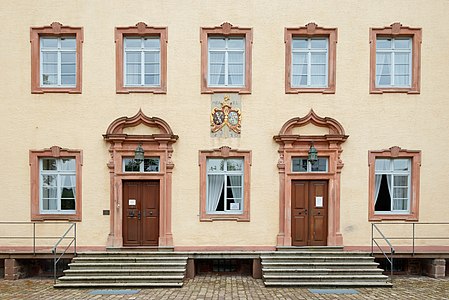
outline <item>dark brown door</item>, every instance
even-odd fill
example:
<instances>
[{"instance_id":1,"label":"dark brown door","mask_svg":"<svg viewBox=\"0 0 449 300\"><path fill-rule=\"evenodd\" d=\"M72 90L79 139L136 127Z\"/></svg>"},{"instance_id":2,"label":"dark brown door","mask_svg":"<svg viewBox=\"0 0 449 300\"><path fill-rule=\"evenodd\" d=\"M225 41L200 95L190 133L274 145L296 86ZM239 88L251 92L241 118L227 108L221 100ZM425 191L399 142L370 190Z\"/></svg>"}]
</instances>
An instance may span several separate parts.
<instances>
[{"instance_id":1,"label":"dark brown door","mask_svg":"<svg viewBox=\"0 0 449 300\"><path fill-rule=\"evenodd\" d=\"M158 246L159 230L159 181L124 181L123 186L123 246Z\"/></svg>"},{"instance_id":2,"label":"dark brown door","mask_svg":"<svg viewBox=\"0 0 449 300\"><path fill-rule=\"evenodd\" d=\"M327 240L328 196L328 186L327 181L292 181L292 207L291 211L292 215L292 246L324 246L327 244Z\"/></svg>"}]
</instances>

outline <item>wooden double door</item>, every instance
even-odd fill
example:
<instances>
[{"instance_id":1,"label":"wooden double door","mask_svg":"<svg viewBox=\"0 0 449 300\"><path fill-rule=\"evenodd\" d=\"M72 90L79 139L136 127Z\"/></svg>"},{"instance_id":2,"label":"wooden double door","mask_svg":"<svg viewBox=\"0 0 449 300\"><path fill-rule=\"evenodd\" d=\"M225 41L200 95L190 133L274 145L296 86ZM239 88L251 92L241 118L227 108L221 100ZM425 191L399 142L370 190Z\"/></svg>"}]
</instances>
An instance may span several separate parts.
<instances>
[{"instance_id":1,"label":"wooden double door","mask_svg":"<svg viewBox=\"0 0 449 300\"><path fill-rule=\"evenodd\" d=\"M159 181L155 180L150 181L123 181L123 246L157 246L159 237L159 198L160 192Z\"/></svg>"},{"instance_id":2,"label":"wooden double door","mask_svg":"<svg viewBox=\"0 0 449 300\"><path fill-rule=\"evenodd\" d=\"M292 181L291 203L292 243L293 246L323 246L327 245L328 223L328 181L311 181L299 180L297 181Z\"/></svg>"}]
</instances>

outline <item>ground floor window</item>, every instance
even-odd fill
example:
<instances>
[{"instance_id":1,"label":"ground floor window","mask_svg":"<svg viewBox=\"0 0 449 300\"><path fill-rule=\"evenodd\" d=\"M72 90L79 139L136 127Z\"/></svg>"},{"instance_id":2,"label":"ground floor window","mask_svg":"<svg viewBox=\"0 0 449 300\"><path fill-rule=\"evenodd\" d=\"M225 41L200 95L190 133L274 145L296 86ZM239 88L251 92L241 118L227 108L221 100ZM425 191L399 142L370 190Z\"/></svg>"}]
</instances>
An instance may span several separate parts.
<instances>
[{"instance_id":1,"label":"ground floor window","mask_svg":"<svg viewBox=\"0 0 449 300\"><path fill-rule=\"evenodd\" d=\"M234 150L228 147L221 147L220 149L200 151L200 193L201 197L200 208L201 212L200 217L201 221L226 220L249 221L249 191L251 155L251 151Z\"/></svg>"}]
</instances>

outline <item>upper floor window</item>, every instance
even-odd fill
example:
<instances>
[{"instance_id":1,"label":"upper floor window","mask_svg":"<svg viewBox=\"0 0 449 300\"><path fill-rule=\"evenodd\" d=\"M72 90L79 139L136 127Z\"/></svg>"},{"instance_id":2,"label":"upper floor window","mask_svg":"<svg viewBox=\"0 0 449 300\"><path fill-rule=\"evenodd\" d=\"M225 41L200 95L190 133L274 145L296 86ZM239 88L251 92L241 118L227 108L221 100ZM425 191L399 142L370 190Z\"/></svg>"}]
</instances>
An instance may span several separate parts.
<instances>
[{"instance_id":1,"label":"upper floor window","mask_svg":"<svg viewBox=\"0 0 449 300\"><path fill-rule=\"evenodd\" d=\"M54 146L48 149L30 151L31 202L31 216L32 220L64 220L81 221L81 200L82 202L81 179L82 153L81 150L76 150L64 149L57 146Z\"/></svg>"},{"instance_id":2,"label":"upper floor window","mask_svg":"<svg viewBox=\"0 0 449 300\"><path fill-rule=\"evenodd\" d=\"M371 93L395 92L419 93L420 89L420 59L421 37L421 28L415 28L405 27L398 23L394 23L390 27L380 28L370 28L370 35L371 51L370 90Z\"/></svg>"},{"instance_id":3,"label":"upper floor window","mask_svg":"<svg viewBox=\"0 0 449 300\"><path fill-rule=\"evenodd\" d=\"M31 70L32 73L31 88L32 93L58 92L73 93L81 93L81 60L82 52L83 30L81 27L73 27L63 26L59 23L55 22L50 26L40 27L31 27L31 61L32 65Z\"/></svg>"},{"instance_id":4,"label":"upper floor window","mask_svg":"<svg viewBox=\"0 0 449 300\"><path fill-rule=\"evenodd\" d=\"M116 85L117 93L143 92L160 93L166 93L167 53L167 27L148 27L145 23L139 22L136 26L126 27L117 27L115 31L116 47Z\"/></svg>"},{"instance_id":5,"label":"upper floor window","mask_svg":"<svg viewBox=\"0 0 449 300\"><path fill-rule=\"evenodd\" d=\"M388 219L418 220L419 196L419 178L421 158L421 152L402 149L398 147L393 147L387 150L369 152L370 183L369 188L369 207L369 219L373 221L377 220Z\"/></svg>"},{"instance_id":6,"label":"upper floor window","mask_svg":"<svg viewBox=\"0 0 449 300\"><path fill-rule=\"evenodd\" d=\"M251 59L252 29L235 27L228 23L224 23L220 26L211 28L201 28L202 70L202 78L201 83L202 93L226 92L251 93Z\"/></svg>"},{"instance_id":7,"label":"upper floor window","mask_svg":"<svg viewBox=\"0 0 449 300\"><path fill-rule=\"evenodd\" d=\"M233 38L219 37L210 37L208 40L208 63L209 61L208 69L208 86L213 87L243 87L245 80L245 39L237 37Z\"/></svg>"},{"instance_id":8,"label":"upper floor window","mask_svg":"<svg viewBox=\"0 0 449 300\"><path fill-rule=\"evenodd\" d=\"M285 75L286 81L286 93L314 92L325 93L335 93L335 69L337 33L337 28L325 28L319 27L314 23L308 23L305 27L293 28L285 28L286 58L286 71Z\"/></svg>"}]
</instances>

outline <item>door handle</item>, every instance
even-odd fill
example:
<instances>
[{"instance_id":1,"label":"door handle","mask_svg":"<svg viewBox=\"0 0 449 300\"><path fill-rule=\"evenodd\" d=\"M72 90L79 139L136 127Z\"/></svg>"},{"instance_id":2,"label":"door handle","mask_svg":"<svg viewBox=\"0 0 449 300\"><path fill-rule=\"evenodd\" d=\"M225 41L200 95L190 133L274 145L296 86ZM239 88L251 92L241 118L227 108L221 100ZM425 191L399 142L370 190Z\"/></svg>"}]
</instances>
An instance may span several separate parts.
<instances>
[{"instance_id":1,"label":"door handle","mask_svg":"<svg viewBox=\"0 0 449 300\"><path fill-rule=\"evenodd\" d=\"M141 212L139 209L138 214L138 220L142 219L141 218Z\"/></svg>"},{"instance_id":2,"label":"door handle","mask_svg":"<svg viewBox=\"0 0 449 300\"><path fill-rule=\"evenodd\" d=\"M306 208L304 211L305 216L306 215L308 215L308 212Z\"/></svg>"},{"instance_id":3,"label":"door handle","mask_svg":"<svg viewBox=\"0 0 449 300\"><path fill-rule=\"evenodd\" d=\"M134 210L129 210L129 212L128 216L130 217L134 217Z\"/></svg>"}]
</instances>

